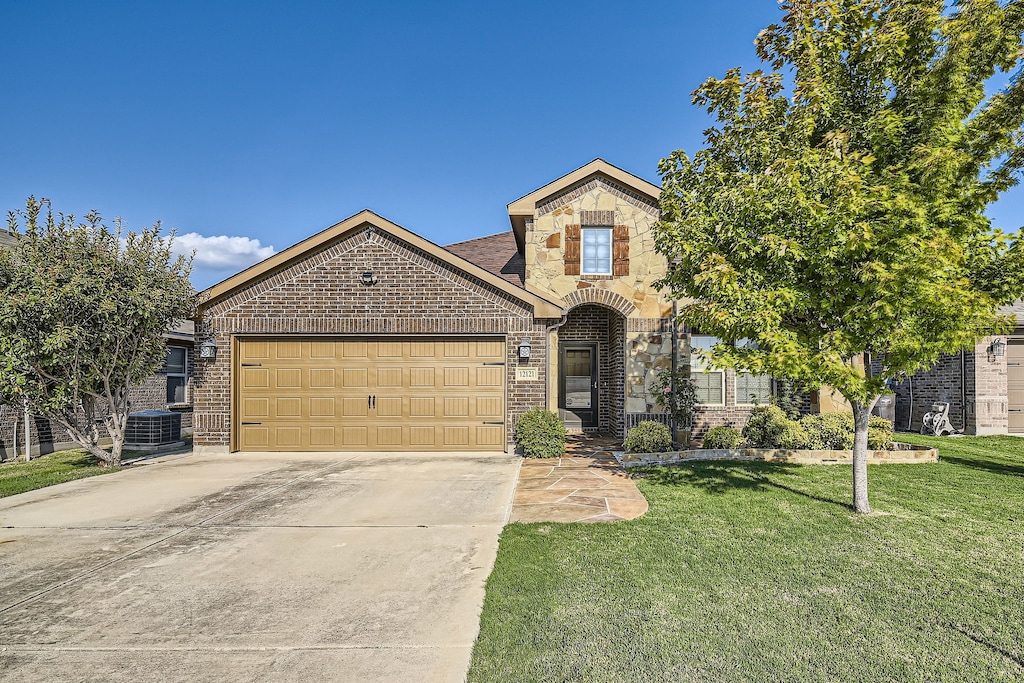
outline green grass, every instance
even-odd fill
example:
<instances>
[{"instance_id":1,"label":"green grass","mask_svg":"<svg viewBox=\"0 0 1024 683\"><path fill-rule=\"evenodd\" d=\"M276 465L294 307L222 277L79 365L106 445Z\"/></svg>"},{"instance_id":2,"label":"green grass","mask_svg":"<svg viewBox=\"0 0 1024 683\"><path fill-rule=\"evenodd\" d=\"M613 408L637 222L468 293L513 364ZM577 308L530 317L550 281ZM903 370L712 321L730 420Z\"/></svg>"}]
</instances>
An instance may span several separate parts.
<instances>
[{"instance_id":1,"label":"green grass","mask_svg":"<svg viewBox=\"0 0 1024 683\"><path fill-rule=\"evenodd\" d=\"M98 460L83 449L76 449L42 456L27 462L12 462L0 464L0 497L5 497L48 486L82 478L119 471L121 468L103 468L98 465Z\"/></svg>"},{"instance_id":2,"label":"green grass","mask_svg":"<svg viewBox=\"0 0 1024 683\"><path fill-rule=\"evenodd\" d=\"M785 466L762 463L706 463L644 470L638 484L652 506L644 518L612 524L512 524L503 531L496 565L490 576L469 681L995 681L1024 680L1024 439L1009 437L930 439L914 436L912 442L940 445L940 464L870 466L869 487L874 514L862 517L850 511L851 473L849 466Z\"/></svg>"}]
</instances>

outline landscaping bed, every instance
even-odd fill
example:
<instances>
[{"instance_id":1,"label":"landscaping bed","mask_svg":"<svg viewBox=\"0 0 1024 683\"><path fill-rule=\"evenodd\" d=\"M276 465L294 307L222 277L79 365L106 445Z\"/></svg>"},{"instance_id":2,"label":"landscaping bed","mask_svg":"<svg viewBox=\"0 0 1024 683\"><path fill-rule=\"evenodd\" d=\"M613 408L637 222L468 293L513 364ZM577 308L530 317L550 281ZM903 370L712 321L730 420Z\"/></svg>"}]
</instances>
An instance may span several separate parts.
<instances>
[{"instance_id":1,"label":"landscaping bed","mask_svg":"<svg viewBox=\"0 0 1024 683\"><path fill-rule=\"evenodd\" d=\"M617 459L626 468L649 465L666 465L705 461L730 461L767 462L797 464L852 464L852 452L848 450L817 449L811 450L739 448L731 449L697 449L652 453L615 453ZM890 450L868 450L868 464L906 464L939 462L938 449L927 446L901 443L895 443Z\"/></svg>"}]
</instances>

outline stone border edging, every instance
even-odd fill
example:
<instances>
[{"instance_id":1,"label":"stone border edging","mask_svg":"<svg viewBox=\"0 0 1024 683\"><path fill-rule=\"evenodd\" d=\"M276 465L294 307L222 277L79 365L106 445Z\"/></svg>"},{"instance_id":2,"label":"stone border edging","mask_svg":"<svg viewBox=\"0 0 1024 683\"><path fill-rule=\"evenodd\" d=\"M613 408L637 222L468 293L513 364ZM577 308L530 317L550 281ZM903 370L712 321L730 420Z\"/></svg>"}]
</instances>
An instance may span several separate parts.
<instances>
[{"instance_id":1,"label":"stone border edging","mask_svg":"<svg viewBox=\"0 0 1024 683\"><path fill-rule=\"evenodd\" d=\"M649 465L664 465L708 461L729 461L768 462L788 464L809 464L814 465L853 464L851 451L839 450L799 450L742 448L738 449L699 449L653 453L634 453L614 452L615 457L626 468ZM918 445L895 443L895 450L877 450L868 452L868 464L908 464L935 463L939 461L937 449Z\"/></svg>"}]
</instances>

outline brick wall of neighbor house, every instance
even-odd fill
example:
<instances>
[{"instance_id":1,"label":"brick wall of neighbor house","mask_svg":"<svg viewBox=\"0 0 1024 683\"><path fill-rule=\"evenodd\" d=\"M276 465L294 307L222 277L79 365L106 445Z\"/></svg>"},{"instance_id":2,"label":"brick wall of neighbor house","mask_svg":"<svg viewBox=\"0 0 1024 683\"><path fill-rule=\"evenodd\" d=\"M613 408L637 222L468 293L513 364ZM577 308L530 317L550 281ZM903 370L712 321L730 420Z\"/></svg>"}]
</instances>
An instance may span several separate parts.
<instances>
[{"instance_id":1,"label":"brick wall of neighbor house","mask_svg":"<svg viewBox=\"0 0 1024 683\"><path fill-rule=\"evenodd\" d=\"M1007 429L1007 369L1005 356L990 359L987 350L994 337L987 337L978 342L973 352L942 355L934 366L926 371L915 374L912 379L898 384L893 388L896 395L896 426L898 430L920 431L924 414L931 411L933 403L948 402L950 422L958 429L970 434L1006 433Z\"/></svg>"},{"instance_id":2,"label":"brick wall of neighbor house","mask_svg":"<svg viewBox=\"0 0 1024 683\"><path fill-rule=\"evenodd\" d=\"M192 430L192 416L191 405L168 406L166 402L166 374L159 371L129 391L129 408L131 412L153 409L163 410L170 409L180 413L182 417L182 430L185 435ZM79 447L61 426L41 418L33 417L30 421L31 438L33 446L33 455L45 454ZM0 461L10 459L23 453L24 436L23 431L23 414L19 408L0 405ZM176 344L189 348L189 378L193 371L193 355L189 344ZM17 439L16 449L14 443L15 431ZM106 438L105 428L102 437Z\"/></svg>"},{"instance_id":3,"label":"brick wall of neighbor house","mask_svg":"<svg viewBox=\"0 0 1024 683\"><path fill-rule=\"evenodd\" d=\"M196 446L223 447L230 445L230 401L231 337L235 334L282 335L286 334L375 335L497 335L505 337L510 361L506 366L510 417L505 428L510 443L514 418L531 407L542 405L545 379L544 325L531 320L531 309L498 288L454 270L450 265L385 233L368 227L328 244L281 271L270 274L204 309L196 333L196 345L213 338L218 347L216 359L196 362L194 381L194 437ZM530 336L535 358L530 361L542 370L537 382L517 382L515 372L518 362L511 362L522 336ZM373 286L363 286L359 278L363 271L372 271L379 281Z\"/></svg>"}]
</instances>

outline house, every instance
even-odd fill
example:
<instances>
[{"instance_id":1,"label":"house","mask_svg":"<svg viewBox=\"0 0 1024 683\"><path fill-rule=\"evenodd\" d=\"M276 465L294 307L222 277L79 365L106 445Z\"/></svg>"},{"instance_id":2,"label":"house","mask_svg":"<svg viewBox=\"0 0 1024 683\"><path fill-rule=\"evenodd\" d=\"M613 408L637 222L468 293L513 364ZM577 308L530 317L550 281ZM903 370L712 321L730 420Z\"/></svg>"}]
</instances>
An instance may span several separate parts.
<instances>
[{"instance_id":1,"label":"house","mask_svg":"<svg viewBox=\"0 0 1024 683\"><path fill-rule=\"evenodd\" d=\"M194 444L206 451L463 450L510 450L516 418L531 407L545 406L562 414L570 428L611 432L620 436L641 420L666 418L657 409L651 386L657 373L677 363L693 367L701 400L697 431L722 423L742 424L754 401L767 402L771 384L766 378L700 367L692 350L715 343L713 338L676 329L672 319L673 304L654 284L667 270L666 260L655 252L652 228L658 218L659 187L599 158L508 204L509 229L490 236L441 247L367 209L201 292L195 339L204 350L194 367Z\"/></svg>"},{"instance_id":2,"label":"house","mask_svg":"<svg viewBox=\"0 0 1024 683\"><path fill-rule=\"evenodd\" d=\"M1024 299L1002 309L1003 314L1014 316L1015 329L1008 335L988 337L979 340L973 349L954 354L944 354L934 366L892 387L895 394L895 422L898 430L919 431L924 414L932 410L933 404L949 403L949 420L953 426L964 433L978 435L1009 434L1024 434Z\"/></svg>"},{"instance_id":3,"label":"house","mask_svg":"<svg viewBox=\"0 0 1024 683\"><path fill-rule=\"evenodd\" d=\"M169 410L181 414L181 427L184 434L190 433L192 429L191 381L193 354L194 322L189 320L182 322L164 335L167 345L167 354L164 367L141 384L129 391L130 411L138 411L150 409ZM20 406L9 406L0 404L0 461L11 459L23 453L24 435L24 413ZM30 438L33 455L45 454L79 447L60 426L42 418L32 416L29 420ZM14 242L14 237L0 228L0 248L10 247Z\"/></svg>"}]
</instances>

